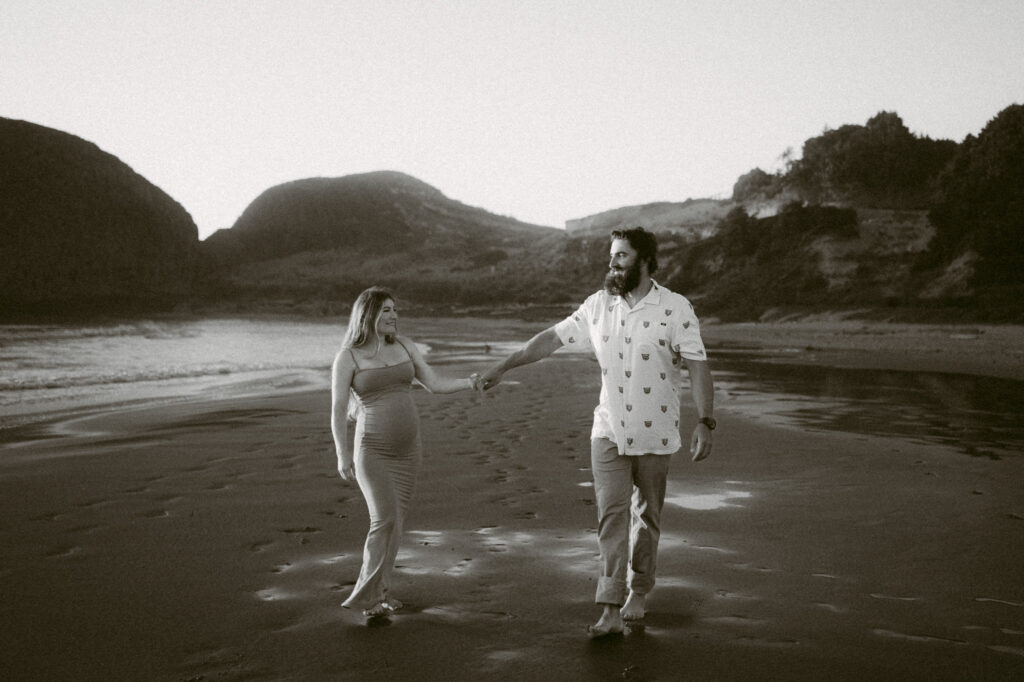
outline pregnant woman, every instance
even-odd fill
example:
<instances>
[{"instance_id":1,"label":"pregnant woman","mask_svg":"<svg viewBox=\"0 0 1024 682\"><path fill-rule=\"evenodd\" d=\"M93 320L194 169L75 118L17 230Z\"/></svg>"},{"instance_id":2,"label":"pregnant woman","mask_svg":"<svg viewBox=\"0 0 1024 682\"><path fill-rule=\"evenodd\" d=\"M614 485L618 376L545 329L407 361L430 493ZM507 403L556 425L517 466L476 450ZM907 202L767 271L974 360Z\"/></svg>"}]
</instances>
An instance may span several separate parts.
<instances>
[{"instance_id":1,"label":"pregnant woman","mask_svg":"<svg viewBox=\"0 0 1024 682\"><path fill-rule=\"evenodd\" d=\"M455 378L440 376L428 365L413 341L398 334L398 317L394 298L390 292L380 287L371 287L360 294L353 305L346 334L332 367L332 411L331 422L340 476L346 480L356 479L368 506L370 525L364 548L362 568L356 585L342 606L362 609L364 615L371 617L385 615L400 608L402 604L390 595L390 580L406 513L422 459L418 417L411 393L414 378L431 393L450 393L473 388L477 377ZM348 419L355 419L354 448L348 449Z\"/></svg>"}]
</instances>

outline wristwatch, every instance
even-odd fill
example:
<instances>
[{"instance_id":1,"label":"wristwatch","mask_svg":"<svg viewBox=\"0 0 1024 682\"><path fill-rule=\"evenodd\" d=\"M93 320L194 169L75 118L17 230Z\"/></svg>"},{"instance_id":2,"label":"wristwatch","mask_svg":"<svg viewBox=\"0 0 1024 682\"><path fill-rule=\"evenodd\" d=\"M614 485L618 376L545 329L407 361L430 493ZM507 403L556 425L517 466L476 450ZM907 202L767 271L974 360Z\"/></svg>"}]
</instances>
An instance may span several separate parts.
<instances>
[{"instance_id":1,"label":"wristwatch","mask_svg":"<svg viewBox=\"0 0 1024 682\"><path fill-rule=\"evenodd\" d=\"M717 423L715 419L711 417L703 417L698 420L698 423L703 424L710 430L715 430Z\"/></svg>"}]
</instances>

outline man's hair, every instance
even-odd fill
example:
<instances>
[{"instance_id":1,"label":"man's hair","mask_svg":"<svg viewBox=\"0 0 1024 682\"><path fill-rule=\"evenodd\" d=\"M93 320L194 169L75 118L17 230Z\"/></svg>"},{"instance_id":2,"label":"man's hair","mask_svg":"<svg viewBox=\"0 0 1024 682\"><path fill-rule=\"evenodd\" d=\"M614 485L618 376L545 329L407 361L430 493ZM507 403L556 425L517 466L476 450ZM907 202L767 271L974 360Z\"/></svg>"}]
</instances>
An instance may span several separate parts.
<instances>
[{"instance_id":1,"label":"man's hair","mask_svg":"<svg viewBox=\"0 0 1024 682\"><path fill-rule=\"evenodd\" d=\"M353 305L346 333L342 343L342 348L360 347L369 341L375 332L376 322L380 315L385 301L390 299L394 302L394 297L389 290L381 287L374 286L363 291L357 298ZM383 340L387 343L394 343L394 338L389 335Z\"/></svg>"},{"instance_id":2,"label":"man's hair","mask_svg":"<svg viewBox=\"0 0 1024 682\"><path fill-rule=\"evenodd\" d=\"M642 227L633 227L635 228L614 230L611 234L611 240L620 239L627 240L632 248L637 251L639 259L648 263L648 274L654 274L658 268L657 257L657 244L656 237Z\"/></svg>"}]
</instances>

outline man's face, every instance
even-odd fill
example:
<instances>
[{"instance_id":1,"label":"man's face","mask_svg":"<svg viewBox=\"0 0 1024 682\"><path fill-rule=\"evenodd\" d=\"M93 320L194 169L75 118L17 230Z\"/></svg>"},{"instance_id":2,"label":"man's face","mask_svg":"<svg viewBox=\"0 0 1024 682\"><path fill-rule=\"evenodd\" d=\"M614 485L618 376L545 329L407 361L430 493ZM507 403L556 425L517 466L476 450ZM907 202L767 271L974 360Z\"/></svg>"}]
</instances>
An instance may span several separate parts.
<instances>
[{"instance_id":1,"label":"man's face","mask_svg":"<svg viewBox=\"0 0 1024 682\"><path fill-rule=\"evenodd\" d=\"M631 246L628 240L622 239L614 239L610 248L610 255L609 270L605 278L605 289L610 293L621 296L637 287L640 281L644 265L638 257L637 251Z\"/></svg>"}]
</instances>

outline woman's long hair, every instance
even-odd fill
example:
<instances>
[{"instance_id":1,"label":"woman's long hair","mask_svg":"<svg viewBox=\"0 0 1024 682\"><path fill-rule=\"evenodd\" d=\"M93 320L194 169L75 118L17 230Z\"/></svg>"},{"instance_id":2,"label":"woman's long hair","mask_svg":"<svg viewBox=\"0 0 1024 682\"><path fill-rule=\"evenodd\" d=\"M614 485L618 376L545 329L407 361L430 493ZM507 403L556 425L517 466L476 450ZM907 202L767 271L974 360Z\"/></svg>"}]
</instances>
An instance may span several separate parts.
<instances>
[{"instance_id":1,"label":"woman's long hair","mask_svg":"<svg viewBox=\"0 0 1024 682\"><path fill-rule=\"evenodd\" d=\"M386 288L374 286L363 291L357 298L353 305L350 315L347 329L341 345L341 350L364 346L376 333L376 325L385 301L389 299L394 301L394 297ZM355 391L350 388L347 416L350 421L357 421L362 416L363 410L362 403ZM384 337L383 341L390 344L395 342L395 337L389 334Z\"/></svg>"},{"instance_id":2,"label":"woman's long hair","mask_svg":"<svg viewBox=\"0 0 1024 682\"><path fill-rule=\"evenodd\" d=\"M386 288L374 286L363 291L357 298L353 305L346 332L342 342L342 349L360 347L366 344L376 333L376 325L385 301L389 299L394 300L394 296ZM395 339L393 335L385 335L384 343L394 343Z\"/></svg>"}]
</instances>

